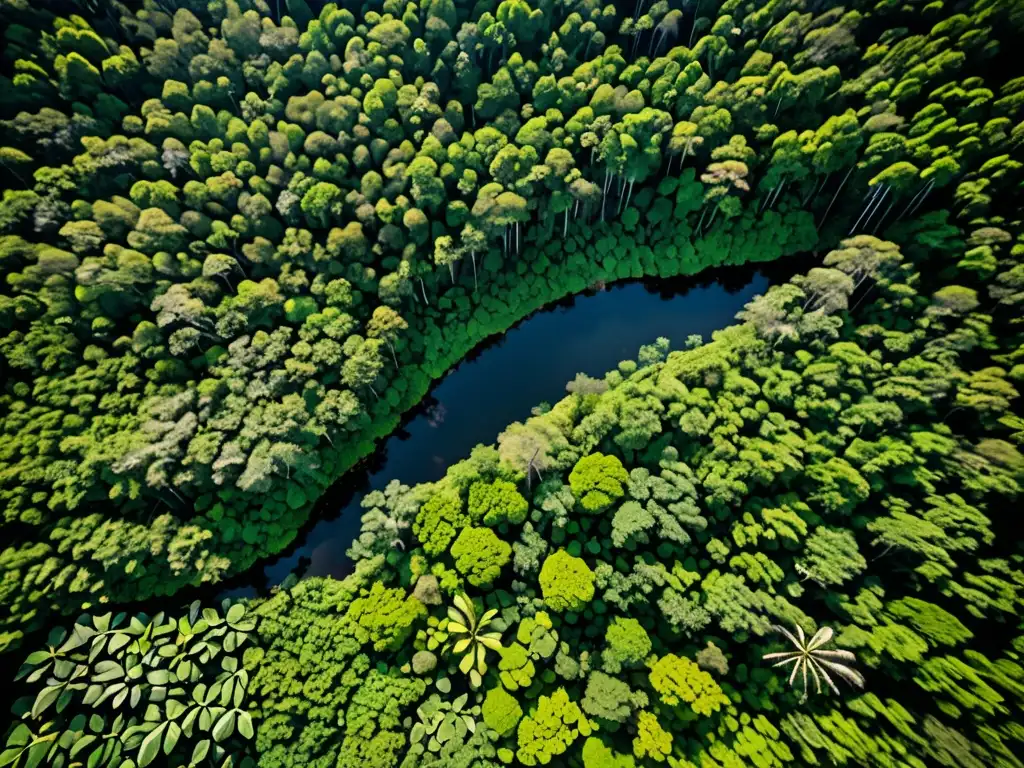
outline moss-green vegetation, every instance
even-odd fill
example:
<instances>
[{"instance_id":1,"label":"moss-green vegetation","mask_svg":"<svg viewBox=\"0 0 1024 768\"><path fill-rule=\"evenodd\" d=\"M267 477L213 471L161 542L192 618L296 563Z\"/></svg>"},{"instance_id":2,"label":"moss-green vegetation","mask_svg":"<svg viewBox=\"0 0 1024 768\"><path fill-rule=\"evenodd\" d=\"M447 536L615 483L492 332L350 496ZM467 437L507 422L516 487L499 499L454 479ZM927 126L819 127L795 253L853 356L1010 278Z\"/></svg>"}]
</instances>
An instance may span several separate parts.
<instances>
[{"instance_id":1,"label":"moss-green vegetation","mask_svg":"<svg viewBox=\"0 0 1024 768\"><path fill-rule=\"evenodd\" d=\"M850 228L875 232L942 202L965 221L1013 209L1021 86L1012 49L1022 16L1012 2L848 4L842 7L738 1L617 6L589 2L369 2L360 7L296 0L73 2L58 5L4 0L0 114L6 187L0 207L2 404L3 644L13 645L57 609L68 612L99 598L130 602L235 574L289 545L327 485L367 454L437 377L478 342L543 304L599 280L686 273L829 246ZM984 277L996 269L991 243L983 235L964 255L964 268Z\"/></svg>"},{"instance_id":2,"label":"moss-green vegetation","mask_svg":"<svg viewBox=\"0 0 1024 768\"><path fill-rule=\"evenodd\" d=\"M813 3L802 0L619 3L511 0L338 3L253 0L3 3L0 111L4 189L0 210L1 523L0 648L85 607L90 613L28 657L2 764L349 766L524 766L718 768L829 765L1019 767L1024 748L1021 614L1024 560L1014 508L1024 476L1017 388L1023 378L1024 227L1019 222L1024 85L1017 51L1024 11L1015 0ZM774 259L803 251L822 254L821 265L749 303L734 326L682 353L660 338L600 380L577 376L564 400L451 467L441 482L370 494L348 579L307 581L222 613L181 608L172 619L108 615L106 608L234 575L291 542L326 485L349 469L476 342L543 304L599 280L695 273L708 266Z\"/></svg>"},{"instance_id":3,"label":"moss-green vegetation","mask_svg":"<svg viewBox=\"0 0 1024 768\"><path fill-rule=\"evenodd\" d=\"M1012 505L1024 479L1021 423L1007 407L1022 376L1019 306L1001 297L999 278L983 279L960 266L971 239L933 217L894 230L895 242L855 237L824 257L827 264L757 297L710 343L648 363L625 361L601 380L575 379L572 393L548 411L507 429L493 446L479 446L439 482L368 495L355 574L342 581L310 579L253 604L242 666L251 679L244 704L256 727L255 740L230 742L263 765L475 766L565 764L595 768L838 765L1020 767L1024 681L1024 555ZM85 708L76 696L62 712L38 706L10 737L13 750L31 734L59 734L63 745L82 737ZM1019 249L996 247L997 276L1018 268ZM37 673L22 711L51 696ZM222 681L229 672L195 665L190 680ZM424 513L447 522L443 544L434 527L413 525ZM156 708L146 722L175 722L177 710ZM30 665L61 658L51 650L31 655ZM174 685L180 651L162 673ZM69 666L47 686L64 685Z\"/></svg>"}]
</instances>

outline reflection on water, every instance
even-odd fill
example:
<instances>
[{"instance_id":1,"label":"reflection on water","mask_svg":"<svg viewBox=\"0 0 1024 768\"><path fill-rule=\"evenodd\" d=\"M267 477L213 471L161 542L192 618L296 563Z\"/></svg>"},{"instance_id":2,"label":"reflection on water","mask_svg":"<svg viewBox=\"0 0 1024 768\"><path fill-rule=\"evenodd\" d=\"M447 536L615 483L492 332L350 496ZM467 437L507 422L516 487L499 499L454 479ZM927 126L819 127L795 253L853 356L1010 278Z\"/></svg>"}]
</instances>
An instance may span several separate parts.
<instances>
[{"instance_id":1,"label":"reflection on water","mask_svg":"<svg viewBox=\"0 0 1024 768\"><path fill-rule=\"evenodd\" d=\"M447 413L447 409L443 403L439 402L433 402L426 410L424 414L428 424L431 428L439 428L443 423Z\"/></svg>"}]
</instances>

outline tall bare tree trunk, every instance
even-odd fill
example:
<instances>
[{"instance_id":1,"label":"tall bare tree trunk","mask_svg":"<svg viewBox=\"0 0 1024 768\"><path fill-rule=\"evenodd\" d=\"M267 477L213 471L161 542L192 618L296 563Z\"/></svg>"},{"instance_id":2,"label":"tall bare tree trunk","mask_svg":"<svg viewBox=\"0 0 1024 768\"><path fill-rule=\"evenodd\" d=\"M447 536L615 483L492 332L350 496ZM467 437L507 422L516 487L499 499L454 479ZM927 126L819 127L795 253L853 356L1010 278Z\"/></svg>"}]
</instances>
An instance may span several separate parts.
<instances>
[{"instance_id":1,"label":"tall bare tree trunk","mask_svg":"<svg viewBox=\"0 0 1024 768\"><path fill-rule=\"evenodd\" d=\"M868 227L875 214L881 206L891 189L890 185L884 185L885 187L877 199L866 219L863 225L865 229Z\"/></svg>"},{"instance_id":2,"label":"tall bare tree trunk","mask_svg":"<svg viewBox=\"0 0 1024 768\"><path fill-rule=\"evenodd\" d=\"M820 230L820 228L825 222L835 202L855 167L855 164L847 172L833 196L820 223L816 227L816 229Z\"/></svg>"},{"instance_id":3,"label":"tall bare tree trunk","mask_svg":"<svg viewBox=\"0 0 1024 768\"><path fill-rule=\"evenodd\" d=\"M851 228L848 234L852 234L855 229L859 226L864 217L872 206L878 196L881 192L884 185L880 184L873 188L866 197L867 198L867 202L860 215Z\"/></svg>"}]
</instances>

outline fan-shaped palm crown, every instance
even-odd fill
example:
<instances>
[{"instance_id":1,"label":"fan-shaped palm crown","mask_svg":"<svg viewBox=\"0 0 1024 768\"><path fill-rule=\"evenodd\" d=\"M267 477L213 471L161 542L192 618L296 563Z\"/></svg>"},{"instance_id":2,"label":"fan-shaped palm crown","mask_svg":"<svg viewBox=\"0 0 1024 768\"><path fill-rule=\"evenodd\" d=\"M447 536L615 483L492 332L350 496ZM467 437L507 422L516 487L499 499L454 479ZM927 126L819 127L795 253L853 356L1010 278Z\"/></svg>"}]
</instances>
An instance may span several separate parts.
<instances>
[{"instance_id":1,"label":"fan-shaped palm crown","mask_svg":"<svg viewBox=\"0 0 1024 768\"><path fill-rule=\"evenodd\" d=\"M478 620L471 600L464 593L454 596L454 606L448 608L448 621L447 630L450 637L448 647L450 653L454 655L464 654L459 666L461 672L470 676L471 685L474 689L479 686L487 669L487 664L485 658L487 649L501 652L501 632L484 632L499 611L493 609L488 611Z\"/></svg>"},{"instance_id":2,"label":"fan-shaped palm crown","mask_svg":"<svg viewBox=\"0 0 1024 768\"><path fill-rule=\"evenodd\" d=\"M765 654L763 660L780 659L772 667L783 667L789 664L793 665L789 681L789 685L794 685L798 675L802 675L803 694L800 701L806 700L808 693L808 669L816 684L816 692L821 693L822 689L821 680L822 676L834 693L840 693L829 673L833 673L850 684L860 688L864 687L865 680L861 674L851 667L841 662L853 662L857 659L852 652L841 650L826 650L822 647L830 642L833 636L833 630L828 627L821 627L808 642L801 627L796 625L798 638L782 626L772 625L774 630L783 634L797 650Z\"/></svg>"}]
</instances>

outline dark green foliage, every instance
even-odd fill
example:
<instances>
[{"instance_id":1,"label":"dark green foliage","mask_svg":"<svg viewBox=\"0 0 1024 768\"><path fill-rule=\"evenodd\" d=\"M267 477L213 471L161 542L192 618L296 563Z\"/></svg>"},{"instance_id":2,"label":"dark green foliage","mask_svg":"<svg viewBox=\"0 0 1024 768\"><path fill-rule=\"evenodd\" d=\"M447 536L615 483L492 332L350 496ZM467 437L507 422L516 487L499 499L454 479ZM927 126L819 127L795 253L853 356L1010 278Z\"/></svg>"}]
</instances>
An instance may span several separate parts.
<instances>
[{"instance_id":1,"label":"dark green foliage","mask_svg":"<svg viewBox=\"0 0 1024 768\"><path fill-rule=\"evenodd\" d=\"M71 638L28 657L29 702L18 706L0 763L9 764L334 766L659 765L682 768L753 765L1022 766L1021 549L1015 510L1024 476L1020 406L1024 233L1020 220L1022 81L1016 49L1024 21L1016 2L681 3L628 6L510 0L489 4L241 0L36 3L8 0L0 17L0 270L2 650L85 606L122 605L222 580L289 546L328 484L351 469L472 346L547 302L594 284L816 252L819 266L749 303L734 326L676 353L660 338L600 381L579 377L560 404L508 430L434 485L369 493L348 579L306 581L215 619L81 618ZM772 625L827 628L863 668L867 689L799 700L761 657L780 649Z\"/></svg>"},{"instance_id":2,"label":"dark green foliage","mask_svg":"<svg viewBox=\"0 0 1024 768\"><path fill-rule=\"evenodd\" d=\"M848 231L858 236L803 280L805 310L849 307L876 280L893 280L899 251L881 250L872 235L903 226L946 199L971 240L942 267L964 274L964 286L933 285L930 316L943 323L993 306L1006 313L1019 305L1020 270L1013 263L1020 74L1006 62L1020 22L1011 2L915 7L857 2L838 9L728 3L629 8L573 2L557 9L515 0L485 6L308 3L303 0L194 0L179 8L151 0L57 5L11 0L0 24L0 161L6 185L0 204L0 359L3 363L0 488L5 514L3 647L45 624L52 605L69 614L101 593L120 603L167 595L192 584L218 582L289 546L328 484L346 472L421 399L429 384L479 342L543 304L594 283L647 275L670 276L827 248ZM588 452L641 451L666 431L659 398L641 392L623 403L612 434L588 421ZM1015 391L1011 362L973 371L953 407L997 423ZM644 505L621 513L616 546L641 547L644 535L681 540L691 514ZM794 304L780 296L748 315L774 340L828 331L832 320L787 321ZM839 456L817 467L821 501L863 497L868 478ZM512 430L501 447L521 471L543 474L561 446ZM491 476L480 478L497 497L468 512L477 525L518 524L529 509ZM897 417L890 406L864 402L845 416L851 429ZM598 512L608 503L598 476L577 482L579 508ZM377 514L379 527L357 556L374 555L405 541ZM725 510L744 491L728 472L716 474L713 511ZM440 552L464 526L436 518L427 539ZM679 416L687 434L701 435L712 426L691 403ZM663 339L644 347L638 364L655 367L670 348Z\"/></svg>"},{"instance_id":3,"label":"dark green foliage","mask_svg":"<svg viewBox=\"0 0 1024 768\"><path fill-rule=\"evenodd\" d=\"M140 614L126 621L125 613L83 617L67 631L53 630L46 649L30 654L18 675L35 690L33 696L16 702L14 710L20 721L10 733L0 761L5 765L66 765L70 764L119 765L126 760L137 766L160 765L167 754L190 755L195 764L236 764L255 731L246 694L251 674L240 664L243 652L250 647L256 622L243 604L226 605L224 614L196 602L178 619Z\"/></svg>"},{"instance_id":4,"label":"dark green foliage","mask_svg":"<svg viewBox=\"0 0 1024 768\"><path fill-rule=\"evenodd\" d=\"M543 482L528 487L518 453L482 446L435 484L411 488L396 483L368 498L357 571L343 581L309 579L253 605L256 641L245 653L247 707L256 731L252 755L264 766L363 764L380 766L538 764L560 760L599 765L791 765L837 759L871 765L875 755L924 755L942 765L1018 766L1022 642L1012 628L1020 610L1021 556L1012 533L1000 539L1024 466L1009 426L956 415L959 391L1020 355L1015 330L996 335L1001 319L974 311L954 322L926 310L949 302L930 287L929 254L904 241L898 270L878 279L853 313L826 302L812 309L804 279L776 287L747 307L746 323L723 330L711 342L638 367L622 365L604 392L575 392L523 425L520 435L539 435L562 448L547 456ZM825 639L806 684L768 666L793 648L772 631L777 625ZM661 436L642 452L616 442L616 422L630 413L626 404L653 397ZM495 497L532 511L529 522L506 516L495 528L481 526ZM653 522L616 542L619 512L640 504ZM542 542L536 567L508 568L514 547L534 536ZM47 734L26 724L9 733L10 755L33 749ZM794 330L779 337L758 306L783 307ZM599 516L580 513L573 477L581 497L600 487ZM412 520L408 551L375 543L386 536L400 536ZM490 586L475 601L462 593L462 581ZM192 666L197 686L226 673ZM863 679L824 665L827 660L861 668ZM815 684L821 670L831 671L834 686ZM50 650L31 655L32 664L49 664ZM877 241L875 251L894 253L891 241ZM924 228L913 235L927 240L940 230ZM59 705L42 698L43 716Z\"/></svg>"}]
</instances>

